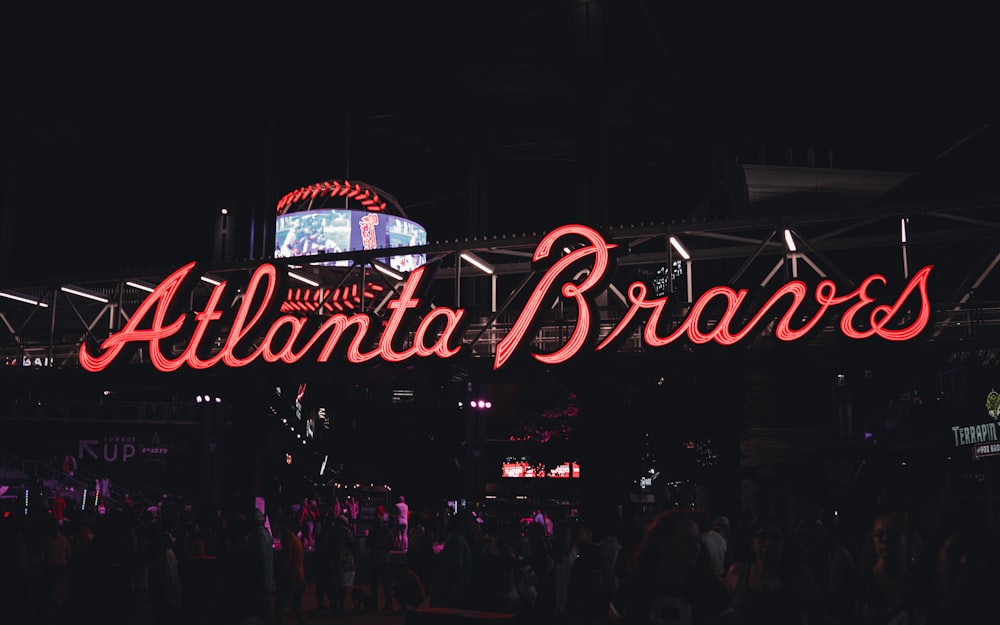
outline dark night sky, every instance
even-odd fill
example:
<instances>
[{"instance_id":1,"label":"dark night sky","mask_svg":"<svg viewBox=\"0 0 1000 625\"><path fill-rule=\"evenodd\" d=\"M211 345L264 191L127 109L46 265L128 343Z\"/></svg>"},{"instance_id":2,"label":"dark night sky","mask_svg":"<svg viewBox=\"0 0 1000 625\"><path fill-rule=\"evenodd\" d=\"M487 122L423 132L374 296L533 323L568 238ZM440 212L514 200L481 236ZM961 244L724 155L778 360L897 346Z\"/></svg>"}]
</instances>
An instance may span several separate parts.
<instances>
[{"instance_id":1,"label":"dark night sky","mask_svg":"<svg viewBox=\"0 0 1000 625\"><path fill-rule=\"evenodd\" d=\"M210 252L212 225L219 208L228 207L244 229L237 256L250 255L246 225L255 211L264 215L283 193L317 181L352 176L395 194L411 217L427 225L432 241L482 233L501 234L547 229L576 218L577 160L588 154L588 115L606 105L609 219L613 224L678 219L690 215L707 192L710 148L727 144L746 162L754 161L763 142L770 160L780 158L784 144L835 152L835 167L921 171L939 154L991 120L997 109L994 71L997 45L984 24L909 27L835 26L823 20L793 25L678 24L650 1L606 3L599 32L604 44L584 46L580 3L503 1L472 9L465 3L334 2L293 10L262 2L233 2L189 12L171 5L101 14L89 5L64 3L10 13L3 26L5 69L4 165L3 284L22 285L59 275L178 264ZM471 226L468 215L470 162L483 162L489 177L489 218ZM604 72L580 70L602 49Z\"/></svg>"}]
</instances>

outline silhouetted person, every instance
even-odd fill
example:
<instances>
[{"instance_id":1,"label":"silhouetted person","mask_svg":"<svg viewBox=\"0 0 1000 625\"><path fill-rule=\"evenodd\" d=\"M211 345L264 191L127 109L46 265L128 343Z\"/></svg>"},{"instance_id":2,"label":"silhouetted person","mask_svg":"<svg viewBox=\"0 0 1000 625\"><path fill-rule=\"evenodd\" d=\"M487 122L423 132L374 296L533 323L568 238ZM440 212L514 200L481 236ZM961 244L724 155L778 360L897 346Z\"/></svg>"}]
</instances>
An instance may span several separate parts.
<instances>
[{"instance_id":1,"label":"silhouetted person","mask_svg":"<svg viewBox=\"0 0 1000 625\"><path fill-rule=\"evenodd\" d=\"M255 527L250 538L250 551L253 563L254 577L254 587L253 596L254 614L268 624L272 623L272 598L277 589L274 571L273 537L265 526L265 513L258 508L255 512Z\"/></svg>"},{"instance_id":2,"label":"silhouetted person","mask_svg":"<svg viewBox=\"0 0 1000 625\"><path fill-rule=\"evenodd\" d=\"M281 559L277 584L277 595L275 605L275 622L280 625L285 608L290 608L299 625L304 625L305 621L302 611L302 600L305 589L304 556L303 544L292 527L285 523L281 529Z\"/></svg>"},{"instance_id":3,"label":"silhouetted person","mask_svg":"<svg viewBox=\"0 0 1000 625\"><path fill-rule=\"evenodd\" d=\"M873 521L866 551L872 555L864 559L860 574L860 598L858 614L862 622L868 625L883 625L912 604L914 583L912 566L915 558L915 536L906 512L892 511L878 515Z\"/></svg>"},{"instance_id":4,"label":"silhouetted person","mask_svg":"<svg viewBox=\"0 0 1000 625\"><path fill-rule=\"evenodd\" d=\"M99 587L99 613L103 614L104 622L119 623L129 622L134 619L132 595L138 563L138 555L132 530L129 519L123 511L112 508L98 527L91 549L91 557Z\"/></svg>"},{"instance_id":5,"label":"silhouetted person","mask_svg":"<svg viewBox=\"0 0 1000 625\"><path fill-rule=\"evenodd\" d=\"M431 607L467 608L470 600L470 586L474 571L473 558L469 540L472 535L472 516L464 511L451 517L451 521L442 550L438 555L436 570L431 598Z\"/></svg>"},{"instance_id":6,"label":"silhouetted person","mask_svg":"<svg viewBox=\"0 0 1000 625\"><path fill-rule=\"evenodd\" d=\"M340 582L338 578L337 559L337 550L335 542L335 519L328 517L324 521L316 538L315 549L312 558L312 568L315 578L315 593L317 609L321 610L325 608L324 601L328 603L330 607L335 608L337 603L337 597L340 593Z\"/></svg>"},{"instance_id":7,"label":"silhouetted person","mask_svg":"<svg viewBox=\"0 0 1000 625\"><path fill-rule=\"evenodd\" d=\"M72 550L70 541L61 531L57 520L53 517L45 517L42 522L43 534L41 538L42 556L42 600L46 603L48 615L56 621L61 621L65 615L65 610L68 598L69 566L72 555Z\"/></svg>"},{"instance_id":8,"label":"silhouetted person","mask_svg":"<svg viewBox=\"0 0 1000 625\"><path fill-rule=\"evenodd\" d=\"M667 510L656 517L635 552L616 594L609 607L609 618L613 623L636 624L683 623L733 623L734 615L728 594L721 581L706 568L698 565L702 546L698 524L687 514Z\"/></svg>"},{"instance_id":9,"label":"silhouetted person","mask_svg":"<svg viewBox=\"0 0 1000 625\"><path fill-rule=\"evenodd\" d=\"M726 583L731 593L733 606L740 624L765 625L800 625L805 622L816 625L825 622L826 617L822 605L822 593L808 569L803 565L790 563L788 556L788 534L775 519L766 518L755 523L751 529L752 560L746 563L738 561L732 565L726 576Z\"/></svg>"},{"instance_id":10,"label":"silhouetted person","mask_svg":"<svg viewBox=\"0 0 1000 625\"><path fill-rule=\"evenodd\" d=\"M158 625L168 625L181 622L182 594L178 560L170 536L165 532L159 532L153 539L150 549L148 576L149 602L154 621Z\"/></svg>"},{"instance_id":11,"label":"silhouetted person","mask_svg":"<svg viewBox=\"0 0 1000 625\"><path fill-rule=\"evenodd\" d=\"M369 552L369 563L370 591L373 603L378 603L379 590L381 586L384 598L383 611L391 611L393 603L390 585L390 578L391 572L389 567L390 553L394 545L394 538L391 531L386 525L382 516L376 514L373 527L367 541Z\"/></svg>"},{"instance_id":12,"label":"silhouetted person","mask_svg":"<svg viewBox=\"0 0 1000 625\"><path fill-rule=\"evenodd\" d=\"M940 530L926 553L924 565L918 573L914 596L914 605L906 609L889 621L890 625L983 625L997 622L995 599L988 590L996 579L987 580L988 560L989 555L985 552L984 541L978 533L967 527L956 526Z\"/></svg>"}]
</instances>

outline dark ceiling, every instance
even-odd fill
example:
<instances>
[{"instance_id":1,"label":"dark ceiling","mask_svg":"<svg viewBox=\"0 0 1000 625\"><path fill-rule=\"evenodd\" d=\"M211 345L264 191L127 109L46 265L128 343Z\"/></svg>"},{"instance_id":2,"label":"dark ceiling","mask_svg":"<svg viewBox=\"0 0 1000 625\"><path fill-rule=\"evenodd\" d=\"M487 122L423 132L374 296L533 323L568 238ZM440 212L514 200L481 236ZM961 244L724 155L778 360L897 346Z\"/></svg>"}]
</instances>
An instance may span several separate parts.
<instances>
[{"instance_id":1,"label":"dark ceiling","mask_svg":"<svg viewBox=\"0 0 1000 625\"><path fill-rule=\"evenodd\" d=\"M64 273L177 264L209 253L215 214L228 207L242 228L238 257L252 256L249 222L269 217L278 196L320 180L350 177L379 186L396 195L410 217L427 225L431 241L474 235L531 232L579 219L600 225L678 220L697 214L710 186L712 148L725 148L742 162L782 162L790 145L797 165L810 146L821 156L816 165L846 168L919 171L954 144L983 127L998 108L991 72L997 45L981 26L896 29L871 26L835 27L824 20L795 24L680 24L664 5L650 0L395 3L353 0L292 7L262 2L209 3L187 11L169 4L99 14L91 5L70 4L9 10L4 31L8 115L1 133L7 150L0 281L18 285Z\"/></svg>"}]
</instances>

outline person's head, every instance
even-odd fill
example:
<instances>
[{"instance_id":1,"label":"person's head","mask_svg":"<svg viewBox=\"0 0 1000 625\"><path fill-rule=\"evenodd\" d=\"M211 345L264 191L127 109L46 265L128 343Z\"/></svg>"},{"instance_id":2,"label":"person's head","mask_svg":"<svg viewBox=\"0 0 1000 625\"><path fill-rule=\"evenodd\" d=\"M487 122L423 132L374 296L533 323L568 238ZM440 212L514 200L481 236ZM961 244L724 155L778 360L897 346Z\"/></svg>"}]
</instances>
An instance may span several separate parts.
<instances>
[{"instance_id":1,"label":"person's head","mask_svg":"<svg viewBox=\"0 0 1000 625\"><path fill-rule=\"evenodd\" d=\"M966 528L953 528L941 533L940 542L935 553L930 555L936 560L936 573L940 580L943 588L961 596L970 596L976 593L984 578L983 543L975 532Z\"/></svg>"},{"instance_id":2,"label":"person's head","mask_svg":"<svg viewBox=\"0 0 1000 625\"><path fill-rule=\"evenodd\" d=\"M909 522L905 513L893 511L881 514L874 519L871 527L872 541L872 546L876 560L883 561L889 564L904 564L908 558L909 546Z\"/></svg>"},{"instance_id":3,"label":"person's head","mask_svg":"<svg viewBox=\"0 0 1000 625\"><path fill-rule=\"evenodd\" d=\"M398 498L398 502L401 503L405 503L405 501L404 496L399 496Z\"/></svg>"},{"instance_id":4,"label":"person's head","mask_svg":"<svg viewBox=\"0 0 1000 625\"><path fill-rule=\"evenodd\" d=\"M257 525L263 526L265 521L265 514L263 510L257 508L254 512L254 520Z\"/></svg>"},{"instance_id":5,"label":"person's head","mask_svg":"<svg viewBox=\"0 0 1000 625\"><path fill-rule=\"evenodd\" d=\"M764 517L753 524L751 528L751 545L755 560L766 567L773 567L781 565L785 552L787 533L778 520L772 517Z\"/></svg>"},{"instance_id":6,"label":"person's head","mask_svg":"<svg viewBox=\"0 0 1000 625\"><path fill-rule=\"evenodd\" d=\"M724 516L720 516L711 523L711 530L715 531L725 537L728 537L730 525L730 522L728 518Z\"/></svg>"},{"instance_id":7,"label":"person's head","mask_svg":"<svg viewBox=\"0 0 1000 625\"><path fill-rule=\"evenodd\" d=\"M697 565L702 545L698 525L690 515L680 511L667 510L657 515L650 525L636 553L636 557L631 568L633 572L641 574L653 574L660 563L665 561L681 568L693 568Z\"/></svg>"}]
</instances>

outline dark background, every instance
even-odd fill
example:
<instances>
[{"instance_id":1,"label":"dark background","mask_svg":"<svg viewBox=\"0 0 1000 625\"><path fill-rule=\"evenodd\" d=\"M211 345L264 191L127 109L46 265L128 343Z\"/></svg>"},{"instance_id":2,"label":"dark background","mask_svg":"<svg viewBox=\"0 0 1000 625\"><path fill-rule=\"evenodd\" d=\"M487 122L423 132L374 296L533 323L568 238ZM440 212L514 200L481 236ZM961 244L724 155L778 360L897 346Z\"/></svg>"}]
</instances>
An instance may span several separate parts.
<instances>
[{"instance_id":1,"label":"dark background","mask_svg":"<svg viewBox=\"0 0 1000 625\"><path fill-rule=\"evenodd\" d=\"M892 25L825 17L794 23L686 23L652 0L581 2L543 0L409 3L350 0L315 4L255 2L102 6L65 2L0 8L2 215L0 223L0 286L16 288L90 274L176 266L210 256L216 215L226 207L237 224L236 258L263 258L277 198L299 187L333 178L362 180L394 194L411 219L426 225L430 242L546 230L576 220L596 226L735 217L714 212L708 199L713 155L723 151L742 163L807 166L810 147L817 167L939 173L946 154L964 153L944 178L949 193L962 194L966 185L991 185L997 162L995 133L997 41L988 18ZM644 460L639 442L652 435L665 468L682 477L725 478L727 502L737 500L738 424L788 426L832 419L839 398L833 375L843 372L853 381L860 426L884 429L884 415L917 388L929 399L919 410L934 433L949 436L955 414L973 414L992 377L963 388L938 372L950 356L913 345L871 354L856 347L806 356L791 351L734 357L713 352L634 360L624 356L603 371L574 364L558 371L524 370L506 380L476 366L298 373L248 379L243 372L150 378L145 375L62 377L75 393L97 398L104 387L131 388L139 401L169 390L190 402L191 391L217 393L234 403L233 480L253 491L260 475L279 475L286 440L268 411L271 404L287 413L291 402L274 400L273 386L292 388L309 377L308 405L328 404L342 438L323 441L357 475L395 480L403 491L456 492L464 486L469 418L456 404L477 396L499 397L486 438L519 431L518 419L558 405L571 390L587 408L581 428L595 491L636 475ZM706 468L677 451L682 440L711 438L718 444L719 468ZM51 378L39 376L5 386L5 395L53 392ZM391 391L415 390L414 405L391 404ZM564 461L569 445L550 446L551 460ZM496 476L491 457L480 478Z\"/></svg>"},{"instance_id":2,"label":"dark background","mask_svg":"<svg viewBox=\"0 0 1000 625\"><path fill-rule=\"evenodd\" d=\"M742 162L785 164L788 147L794 164L805 164L806 148L813 148L816 165L918 172L959 142L982 131L998 108L993 70L998 47L986 20L890 25L817 18L796 23L684 23L658 3L642 0L614 2L525 1L411 3L349 0L325 3L234 2L105 6L64 2L2 9L3 122L0 127L3 196L0 283L21 286L60 276L147 266L172 266L210 254L215 216L226 207L238 224L237 258L259 258L265 246L249 233L270 223L277 198L296 188L331 178L354 178L394 194L410 217L427 226L430 241L546 230L575 219L600 226L706 217L712 149L727 149Z\"/></svg>"}]
</instances>

